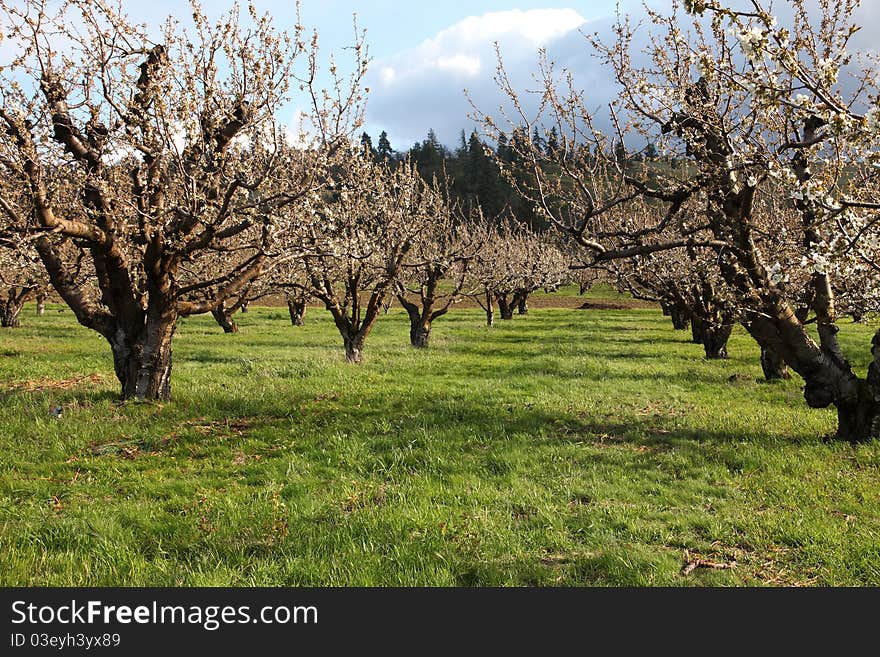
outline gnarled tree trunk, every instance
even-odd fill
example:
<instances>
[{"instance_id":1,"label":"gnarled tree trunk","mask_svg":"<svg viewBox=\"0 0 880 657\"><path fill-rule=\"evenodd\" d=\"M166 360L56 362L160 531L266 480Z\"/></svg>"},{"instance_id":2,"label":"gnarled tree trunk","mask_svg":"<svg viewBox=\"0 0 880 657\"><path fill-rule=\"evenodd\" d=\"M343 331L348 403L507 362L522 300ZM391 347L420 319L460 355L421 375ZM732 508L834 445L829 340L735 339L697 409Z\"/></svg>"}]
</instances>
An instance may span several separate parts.
<instances>
[{"instance_id":1,"label":"gnarled tree trunk","mask_svg":"<svg viewBox=\"0 0 880 657\"><path fill-rule=\"evenodd\" d=\"M307 300L305 295L301 294L292 294L288 293L286 298L290 319L293 326L303 326Z\"/></svg>"},{"instance_id":2,"label":"gnarled tree trunk","mask_svg":"<svg viewBox=\"0 0 880 657\"><path fill-rule=\"evenodd\" d=\"M176 327L177 315L173 311L166 313L148 313L146 324L128 331L121 327L108 338L113 353L115 373L120 382L123 400L156 401L169 401L171 397L170 382L172 366L172 340Z\"/></svg>"},{"instance_id":3,"label":"gnarled tree trunk","mask_svg":"<svg viewBox=\"0 0 880 657\"><path fill-rule=\"evenodd\" d=\"M23 304L9 300L2 300L0 303L0 325L4 328L16 328L20 326L20 314Z\"/></svg>"},{"instance_id":4,"label":"gnarled tree trunk","mask_svg":"<svg viewBox=\"0 0 880 657\"><path fill-rule=\"evenodd\" d=\"M497 300L501 318L503 320L512 320L514 314L515 304L513 300L509 299L507 293L501 293L497 295Z\"/></svg>"},{"instance_id":5,"label":"gnarled tree trunk","mask_svg":"<svg viewBox=\"0 0 880 657\"><path fill-rule=\"evenodd\" d=\"M343 336L343 338L347 362L354 364L358 364L362 362L363 356L363 351L365 343L365 336L358 332L357 333Z\"/></svg>"},{"instance_id":6,"label":"gnarled tree trunk","mask_svg":"<svg viewBox=\"0 0 880 657\"><path fill-rule=\"evenodd\" d=\"M733 326L732 322L724 322L720 324L703 322L702 331L702 342L705 352L706 358L710 360L723 359L728 359L727 345Z\"/></svg>"},{"instance_id":7,"label":"gnarled tree trunk","mask_svg":"<svg viewBox=\"0 0 880 657\"><path fill-rule=\"evenodd\" d=\"M514 296L517 308L518 315L524 315L528 314L528 305L527 303L529 295L527 291L520 291Z\"/></svg>"},{"instance_id":8,"label":"gnarled tree trunk","mask_svg":"<svg viewBox=\"0 0 880 657\"><path fill-rule=\"evenodd\" d=\"M786 364L779 354L770 347L762 346L760 360L765 379L768 381L779 380L786 380L791 378L788 368Z\"/></svg>"},{"instance_id":9,"label":"gnarled tree trunk","mask_svg":"<svg viewBox=\"0 0 880 657\"><path fill-rule=\"evenodd\" d=\"M691 322L689 309L678 303L668 303L664 314L670 317L674 330L679 330L683 331L688 329Z\"/></svg>"},{"instance_id":10,"label":"gnarled tree trunk","mask_svg":"<svg viewBox=\"0 0 880 657\"><path fill-rule=\"evenodd\" d=\"M9 289L5 297L0 297L0 327L7 328L16 328L20 326L20 313L25 303L36 296L36 288L32 287L20 287L16 286Z\"/></svg>"},{"instance_id":11,"label":"gnarled tree trunk","mask_svg":"<svg viewBox=\"0 0 880 657\"><path fill-rule=\"evenodd\" d=\"M693 342L703 345L706 359L713 360L722 360L728 358L727 347L728 340L732 332L733 324L729 319L723 318L721 320L702 318L692 315L691 325Z\"/></svg>"},{"instance_id":12,"label":"gnarled tree trunk","mask_svg":"<svg viewBox=\"0 0 880 657\"><path fill-rule=\"evenodd\" d=\"M432 308L430 302L423 307L411 302L402 294L398 294L397 297L399 301L408 314L410 322L410 341L412 346L418 348L427 348L429 344L432 322Z\"/></svg>"},{"instance_id":13,"label":"gnarled tree trunk","mask_svg":"<svg viewBox=\"0 0 880 657\"><path fill-rule=\"evenodd\" d=\"M427 348L429 344L431 329L431 323L429 319L411 326L410 333L410 339L412 347L421 348Z\"/></svg>"},{"instance_id":14,"label":"gnarled tree trunk","mask_svg":"<svg viewBox=\"0 0 880 657\"><path fill-rule=\"evenodd\" d=\"M211 311L211 313L215 320L221 327L225 333L238 333L239 329L231 313L224 303L221 303L218 307Z\"/></svg>"}]
</instances>

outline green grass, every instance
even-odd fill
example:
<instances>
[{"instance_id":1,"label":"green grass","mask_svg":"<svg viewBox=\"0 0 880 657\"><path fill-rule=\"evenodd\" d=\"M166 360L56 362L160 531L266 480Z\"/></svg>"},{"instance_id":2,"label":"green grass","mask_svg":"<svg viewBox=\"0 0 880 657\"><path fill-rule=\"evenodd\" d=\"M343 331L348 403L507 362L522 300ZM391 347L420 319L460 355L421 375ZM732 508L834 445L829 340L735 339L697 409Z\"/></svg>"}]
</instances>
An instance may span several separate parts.
<instances>
[{"instance_id":1,"label":"green grass","mask_svg":"<svg viewBox=\"0 0 880 657\"><path fill-rule=\"evenodd\" d=\"M340 341L325 311L310 308L304 328L292 328L283 308L258 308L237 317L242 333L225 336L208 316L185 320L176 335L172 404L118 404L107 344L56 307L39 319L28 306L22 329L0 332L0 585L440 585L880 585L880 444L823 443L836 424L833 412L807 409L797 380L769 385L761 380L757 346L739 329L734 333L727 362L711 362L656 310L590 311L543 309L487 329L480 309L457 309L436 323L430 351L410 349L406 316L395 310L381 319L368 343L363 366L345 364ZM871 329L845 322L842 336L861 373L868 364ZM684 563L698 558L737 565L731 569L700 568L682 576ZM59 419L48 411L59 404L65 410Z\"/></svg>"}]
</instances>

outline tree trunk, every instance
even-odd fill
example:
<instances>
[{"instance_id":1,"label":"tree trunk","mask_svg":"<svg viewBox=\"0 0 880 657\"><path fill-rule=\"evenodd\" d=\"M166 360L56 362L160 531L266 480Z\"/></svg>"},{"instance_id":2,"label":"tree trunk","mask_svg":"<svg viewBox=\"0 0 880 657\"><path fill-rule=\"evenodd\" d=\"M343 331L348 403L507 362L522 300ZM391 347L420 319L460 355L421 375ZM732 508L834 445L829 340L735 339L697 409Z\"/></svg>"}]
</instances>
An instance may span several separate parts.
<instances>
[{"instance_id":1,"label":"tree trunk","mask_svg":"<svg viewBox=\"0 0 880 657\"><path fill-rule=\"evenodd\" d=\"M349 336L344 336L344 343L347 363L358 364L362 362L363 356L363 351L365 343L364 337L359 333Z\"/></svg>"},{"instance_id":2,"label":"tree trunk","mask_svg":"<svg viewBox=\"0 0 880 657\"><path fill-rule=\"evenodd\" d=\"M45 315L46 309L45 307L46 295L41 293L36 296L36 312L37 316L41 316Z\"/></svg>"},{"instance_id":3,"label":"tree trunk","mask_svg":"<svg viewBox=\"0 0 880 657\"><path fill-rule=\"evenodd\" d=\"M712 360L729 358L726 347L732 331L733 326L731 322L726 322L719 324L705 322L702 322L701 333L702 341L707 359Z\"/></svg>"},{"instance_id":4,"label":"tree trunk","mask_svg":"<svg viewBox=\"0 0 880 657\"><path fill-rule=\"evenodd\" d=\"M245 314L249 312L249 302L244 300L241 304L240 309L243 314Z\"/></svg>"},{"instance_id":5,"label":"tree trunk","mask_svg":"<svg viewBox=\"0 0 880 657\"><path fill-rule=\"evenodd\" d=\"M486 318L487 326L492 327L494 324L494 300L493 296L491 292L487 291L486 294L486 303L484 309L486 314Z\"/></svg>"},{"instance_id":6,"label":"tree trunk","mask_svg":"<svg viewBox=\"0 0 880 657\"><path fill-rule=\"evenodd\" d=\"M528 293L524 292L518 294L516 298L517 310L519 315L528 315L528 307L527 303L528 297Z\"/></svg>"},{"instance_id":7,"label":"tree trunk","mask_svg":"<svg viewBox=\"0 0 880 657\"><path fill-rule=\"evenodd\" d=\"M303 296L298 296L287 294L287 303L290 319L293 326L304 326L304 317L306 310L306 298Z\"/></svg>"},{"instance_id":8,"label":"tree trunk","mask_svg":"<svg viewBox=\"0 0 880 657\"><path fill-rule=\"evenodd\" d=\"M20 313L24 304L17 300L9 299L4 301L0 301L0 325L4 328L16 328L20 327Z\"/></svg>"},{"instance_id":9,"label":"tree trunk","mask_svg":"<svg viewBox=\"0 0 880 657\"><path fill-rule=\"evenodd\" d=\"M696 344L703 344L703 337L704 333L703 322L699 317L693 316L691 320L691 324L692 342Z\"/></svg>"},{"instance_id":10,"label":"tree trunk","mask_svg":"<svg viewBox=\"0 0 880 657\"><path fill-rule=\"evenodd\" d=\"M421 306L411 302L401 295L398 295L398 299L403 307L407 311L410 321L410 339L412 347L421 348L427 348L429 344L430 334L432 326L432 319L433 305L431 300L423 300L423 305Z\"/></svg>"},{"instance_id":11,"label":"tree trunk","mask_svg":"<svg viewBox=\"0 0 880 657\"><path fill-rule=\"evenodd\" d=\"M149 316L146 325L134 335L128 334L121 328L109 339L114 359L114 370L122 386L122 400L155 401L169 401L171 397L170 384L172 365L172 340L176 327L176 316L168 317L157 317Z\"/></svg>"},{"instance_id":12,"label":"tree trunk","mask_svg":"<svg viewBox=\"0 0 880 657\"><path fill-rule=\"evenodd\" d=\"M874 358L869 365L866 380L857 380L856 394L851 396L850 403L837 402L838 416L838 423L837 438L848 441L854 444L860 442L880 437L880 329L873 335L871 352Z\"/></svg>"},{"instance_id":13,"label":"tree trunk","mask_svg":"<svg viewBox=\"0 0 880 657\"><path fill-rule=\"evenodd\" d=\"M239 329L231 314L224 304L226 303L221 303L215 310L211 311L212 316L221 327L225 333L238 333Z\"/></svg>"},{"instance_id":14,"label":"tree trunk","mask_svg":"<svg viewBox=\"0 0 880 657\"><path fill-rule=\"evenodd\" d=\"M674 329L683 331L688 329L690 322L689 312L679 304L671 304L668 309L668 313L671 319Z\"/></svg>"},{"instance_id":15,"label":"tree trunk","mask_svg":"<svg viewBox=\"0 0 880 657\"><path fill-rule=\"evenodd\" d=\"M0 297L0 327L7 328L16 328L20 326L20 313L25 303L36 297L37 288L33 286L11 286L6 292L5 298Z\"/></svg>"},{"instance_id":16,"label":"tree trunk","mask_svg":"<svg viewBox=\"0 0 880 657\"><path fill-rule=\"evenodd\" d=\"M781 380L786 380L791 378L787 365L778 353L771 348L762 346L760 361L766 381Z\"/></svg>"},{"instance_id":17,"label":"tree trunk","mask_svg":"<svg viewBox=\"0 0 880 657\"><path fill-rule=\"evenodd\" d=\"M429 321L419 322L411 326L410 334L411 346L418 348L426 348L429 346L429 342L431 330L431 322Z\"/></svg>"},{"instance_id":18,"label":"tree trunk","mask_svg":"<svg viewBox=\"0 0 880 657\"><path fill-rule=\"evenodd\" d=\"M515 304L508 300L507 294L500 294L497 298L499 308L502 320L511 320L513 319Z\"/></svg>"}]
</instances>

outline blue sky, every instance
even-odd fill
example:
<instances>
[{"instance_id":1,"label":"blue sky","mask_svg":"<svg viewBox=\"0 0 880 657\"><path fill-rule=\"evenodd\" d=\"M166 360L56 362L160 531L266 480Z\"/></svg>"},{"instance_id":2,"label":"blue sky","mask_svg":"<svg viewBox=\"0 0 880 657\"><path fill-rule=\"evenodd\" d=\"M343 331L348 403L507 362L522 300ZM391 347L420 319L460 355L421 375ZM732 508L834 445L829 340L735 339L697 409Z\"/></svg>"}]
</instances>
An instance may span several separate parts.
<instances>
[{"instance_id":1,"label":"blue sky","mask_svg":"<svg viewBox=\"0 0 880 657\"><path fill-rule=\"evenodd\" d=\"M301 0L303 25L319 32L323 58L334 52L343 71L347 61L343 49L353 41L352 15L357 14L359 27L366 30L372 61L367 83L371 90L365 127L376 142L382 129L388 131L393 148L404 151L433 128L446 145L456 146L461 129L468 132L476 126L463 90L467 90L477 107L494 115L503 99L491 79L496 63L492 43L499 42L508 72L518 89L534 88L531 77L536 69L538 48L544 47L557 64L575 72L593 107L603 107L617 91L605 71L600 69L580 31L609 35L617 0L488 0L421 2L404 2L393 0ZM135 21L158 25L168 14L188 15L188 3L178 0L124 1L125 10ZM864 0L859 15L864 28L856 40L868 47L877 48L872 39L880 27L880 0ZM295 1L291 0L253 0L258 11L271 13L278 28L295 25ZM204 0L205 10L214 17L231 6L232 0ZM278 117L281 122L294 124L299 113L295 98ZM635 14L641 13L641 0L619 0L622 10ZM654 7L669 6L671 0L649 0Z\"/></svg>"},{"instance_id":2,"label":"blue sky","mask_svg":"<svg viewBox=\"0 0 880 657\"><path fill-rule=\"evenodd\" d=\"M613 15L617 0L569 2L562 0L474 0L470 2L403 2L392 0L301 0L303 25L318 30L323 54L336 53L343 68L347 61L342 50L352 42L352 19L356 13L359 27L365 29L372 62L368 83L371 89L366 127L376 142L382 129L388 131L393 147L403 151L433 128L443 142L454 146L462 129L469 131L476 126L468 117L471 108L463 93L466 87L479 106L493 111L501 101L491 80L495 64L493 42L500 42L509 68L527 86L529 74L535 70L538 48L544 46L564 52L562 59L568 64L588 66L587 48L577 29L585 23ZM149 3L125 1L125 10L133 20L156 24L169 14L188 13L187 4L170 0L155 0ZM295 24L295 2L283 0L254 0L259 12L270 12L278 27ZM231 5L231 0L204 2L208 14L216 16ZM284 110L293 122L298 110L295 101ZM637 0L623 0L620 4L638 6Z\"/></svg>"}]
</instances>

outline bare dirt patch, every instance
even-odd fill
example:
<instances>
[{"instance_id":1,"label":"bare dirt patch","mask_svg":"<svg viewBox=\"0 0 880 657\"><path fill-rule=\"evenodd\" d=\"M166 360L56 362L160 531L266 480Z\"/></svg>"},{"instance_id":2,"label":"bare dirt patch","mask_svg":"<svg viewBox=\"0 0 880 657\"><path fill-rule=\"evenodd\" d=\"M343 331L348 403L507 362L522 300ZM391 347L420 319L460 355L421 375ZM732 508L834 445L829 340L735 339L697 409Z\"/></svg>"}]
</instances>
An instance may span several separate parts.
<instances>
[{"instance_id":1,"label":"bare dirt patch","mask_svg":"<svg viewBox=\"0 0 880 657\"><path fill-rule=\"evenodd\" d=\"M577 309L582 310L620 310L641 309L655 307L651 303L635 299L621 299L617 301L587 301L578 306Z\"/></svg>"},{"instance_id":2,"label":"bare dirt patch","mask_svg":"<svg viewBox=\"0 0 880 657\"><path fill-rule=\"evenodd\" d=\"M37 392L41 392L49 390L68 390L86 384L101 384L104 380L106 376L96 373L88 375L79 375L63 379L54 379L50 377L44 377L37 379L19 382L14 382L6 384L6 391L10 392L14 391Z\"/></svg>"}]
</instances>

